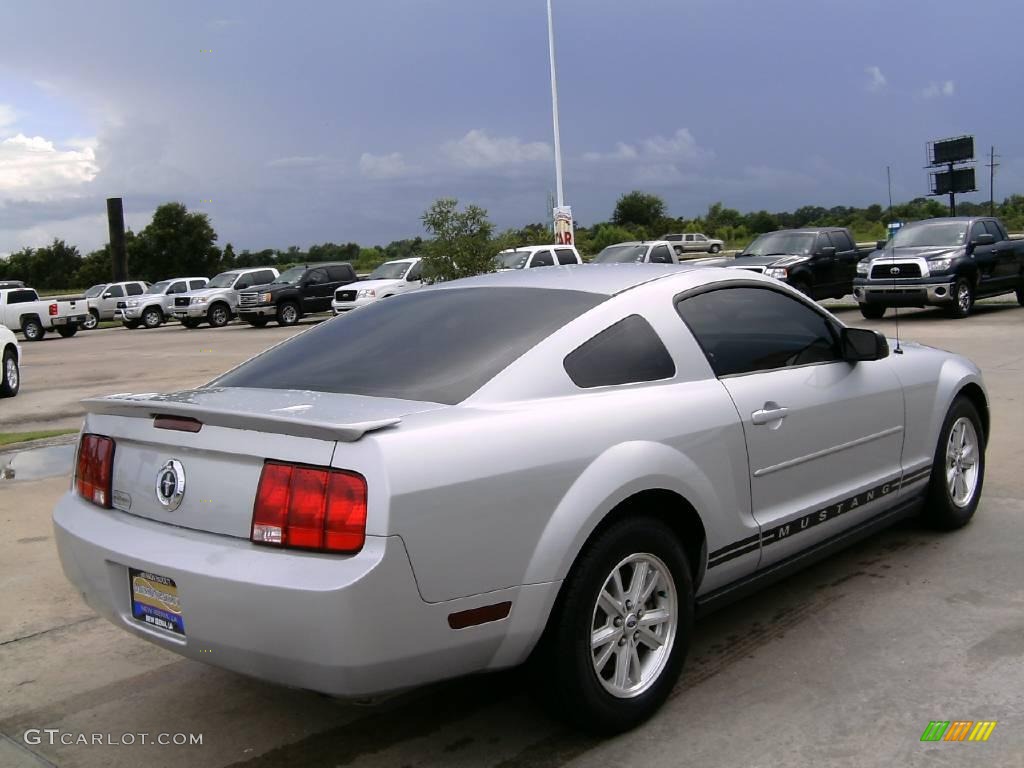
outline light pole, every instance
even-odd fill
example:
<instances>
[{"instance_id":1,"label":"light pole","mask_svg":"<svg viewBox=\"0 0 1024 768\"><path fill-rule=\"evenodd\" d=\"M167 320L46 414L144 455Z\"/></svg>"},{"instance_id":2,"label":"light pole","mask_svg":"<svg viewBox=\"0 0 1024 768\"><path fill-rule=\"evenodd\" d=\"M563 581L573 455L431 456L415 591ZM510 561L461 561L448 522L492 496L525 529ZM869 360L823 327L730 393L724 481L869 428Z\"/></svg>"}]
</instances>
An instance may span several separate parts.
<instances>
[{"instance_id":1,"label":"light pole","mask_svg":"<svg viewBox=\"0 0 1024 768\"><path fill-rule=\"evenodd\" d=\"M556 206L553 211L554 234L557 243L564 244L573 244L573 226L571 208L565 205L564 195L559 120L556 72L552 6L552 0L547 0L547 14L553 125L555 167L556 177Z\"/></svg>"}]
</instances>

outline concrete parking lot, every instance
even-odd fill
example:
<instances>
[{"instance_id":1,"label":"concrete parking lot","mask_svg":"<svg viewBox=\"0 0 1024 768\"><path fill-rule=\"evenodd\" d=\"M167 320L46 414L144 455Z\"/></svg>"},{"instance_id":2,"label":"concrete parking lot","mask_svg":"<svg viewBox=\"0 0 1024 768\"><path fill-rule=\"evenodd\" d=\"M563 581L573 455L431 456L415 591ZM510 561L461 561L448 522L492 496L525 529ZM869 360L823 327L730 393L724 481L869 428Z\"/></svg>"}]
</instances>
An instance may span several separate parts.
<instances>
[{"instance_id":1,"label":"concrete parking lot","mask_svg":"<svg viewBox=\"0 0 1024 768\"><path fill-rule=\"evenodd\" d=\"M1024 490L1020 463L1023 441L1024 307L986 301L968 320L954 321L933 310L900 312L902 337L965 354L981 364L991 394L992 428L983 500L973 523L957 533L939 534L905 523L699 622L686 670L669 703L649 724L608 742L581 737L544 716L515 671L436 685L369 708L261 683L175 656L98 620L64 579L55 552L49 514L68 484L67 475L0 485L0 648L0 766L337 766L499 766L503 768L554 768L562 766L878 766L909 765L1024 766ZM200 383L297 330L235 327L186 331L173 325L154 331L99 331L27 346L22 395L0 405L3 430L78 426L78 398L97 393L172 390ZM919 738L931 720L995 720L999 723L986 743L922 743ZM108 744L60 744L60 734L96 734L118 743L128 734L202 734L202 745ZM854 307L834 307L843 321L894 333L892 318L866 324ZM35 729L60 729L53 745L44 731L35 739Z\"/></svg>"}]
</instances>

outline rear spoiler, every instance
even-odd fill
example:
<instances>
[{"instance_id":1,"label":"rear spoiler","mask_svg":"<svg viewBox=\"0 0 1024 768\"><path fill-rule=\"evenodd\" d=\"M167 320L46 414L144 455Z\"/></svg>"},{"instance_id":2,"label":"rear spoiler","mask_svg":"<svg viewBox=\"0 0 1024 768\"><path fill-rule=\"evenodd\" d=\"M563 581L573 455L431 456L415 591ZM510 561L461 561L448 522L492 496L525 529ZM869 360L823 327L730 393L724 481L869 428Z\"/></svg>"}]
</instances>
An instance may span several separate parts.
<instances>
[{"instance_id":1,"label":"rear spoiler","mask_svg":"<svg viewBox=\"0 0 1024 768\"><path fill-rule=\"evenodd\" d=\"M161 416L172 416L193 419L206 425L273 433L333 441L352 442L359 440L366 433L396 425L402 420L398 417L350 423L333 423L272 414L227 410L177 401L150 399L143 399L138 396L114 396L84 399L81 403L89 413L137 418L155 418Z\"/></svg>"}]
</instances>

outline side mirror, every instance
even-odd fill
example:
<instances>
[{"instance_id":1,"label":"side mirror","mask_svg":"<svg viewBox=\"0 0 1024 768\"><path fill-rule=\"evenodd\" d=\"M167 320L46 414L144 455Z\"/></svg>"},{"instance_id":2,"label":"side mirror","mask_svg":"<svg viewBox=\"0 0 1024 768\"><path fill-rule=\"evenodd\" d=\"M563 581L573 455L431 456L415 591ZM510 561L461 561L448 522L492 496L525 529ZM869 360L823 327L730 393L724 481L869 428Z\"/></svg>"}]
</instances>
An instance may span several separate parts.
<instances>
[{"instance_id":1,"label":"side mirror","mask_svg":"<svg viewBox=\"0 0 1024 768\"><path fill-rule=\"evenodd\" d=\"M889 347L884 335L868 329L850 328L844 328L841 333L840 344L843 359L849 362L872 361L886 358L889 354Z\"/></svg>"},{"instance_id":2,"label":"side mirror","mask_svg":"<svg viewBox=\"0 0 1024 768\"><path fill-rule=\"evenodd\" d=\"M976 247L979 246L986 246L995 244L995 239L993 235L986 233L985 234L981 234L974 238L972 245Z\"/></svg>"},{"instance_id":3,"label":"side mirror","mask_svg":"<svg viewBox=\"0 0 1024 768\"><path fill-rule=\"evenodd\" d=\"M877 241L876 242L876 249L879 250L884 250L887 244L887 240L879 240Z\"/></svg>"},{"instance_id":4,"label":"side mirror","mask_svg":"<svg viewBox=\"0 0 1024 768\"><path fill-rule=\"evenodd\" d=\"M832 260L835 258L837 250L835 247L829 246L821 249L817 255L820 259L825 261Z\"/></svg>"},{"instance_id":5,"label":"side mirror","mask_svg":"<svg viewBox=\"0 0 1024 768\"><path fill-rule=\"evenodd\" d=\"M108 299L113 298L113 294L109 292L105 292L102 296L103 299Z\"/></svg>"}]
</instances>

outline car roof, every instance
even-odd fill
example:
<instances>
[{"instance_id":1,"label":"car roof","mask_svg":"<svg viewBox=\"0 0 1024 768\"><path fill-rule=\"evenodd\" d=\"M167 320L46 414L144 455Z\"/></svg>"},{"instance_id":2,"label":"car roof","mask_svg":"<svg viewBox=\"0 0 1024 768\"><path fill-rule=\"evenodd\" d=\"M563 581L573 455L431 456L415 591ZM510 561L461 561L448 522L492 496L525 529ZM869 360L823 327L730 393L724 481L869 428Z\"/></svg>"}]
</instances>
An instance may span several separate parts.
<instances>
[{"instance_id":1,"label":"car roof","mask_svg":"<svg viewBox=\"0 0 1024 768\"><path fill-rule=\"evenodd\" d=\"M606 247L629 246L642 246L659 245L663 244L673 246L673 242L660 239L649 239L651 240L635 241L625 241L612 244Z\"/></svg>"},{"instance_id":2,"label":"car roof","mask_svg":"<svg viewBox=\"0 0 1024 768\"><path fill-rule=\"evenodd\" d=\"M582 265L553 266L535 269L503 271L432 285L427 290L475 287L535 288L580 291L601 294L610 296L648 282L670 276L701 269L711 272L734 274L737 270L715 270L695 264L590 264ZM718 274L716 279L721 279L722 275Z\"/></svg>"},{"instance_id":3,"label":"car roof","mask_svg":"<svg viewBox=\"0 0 1024 768\"><path fill-rule=\"evenodd\" d=\"M535 252L542 249L561 248L570 248L575 249L575 246L571 244L563 244L551 243L553 244L519 246L511 248L504 249L499 253L509 253L521 251L526 252Z\"/></svg>"}]
</instances>

